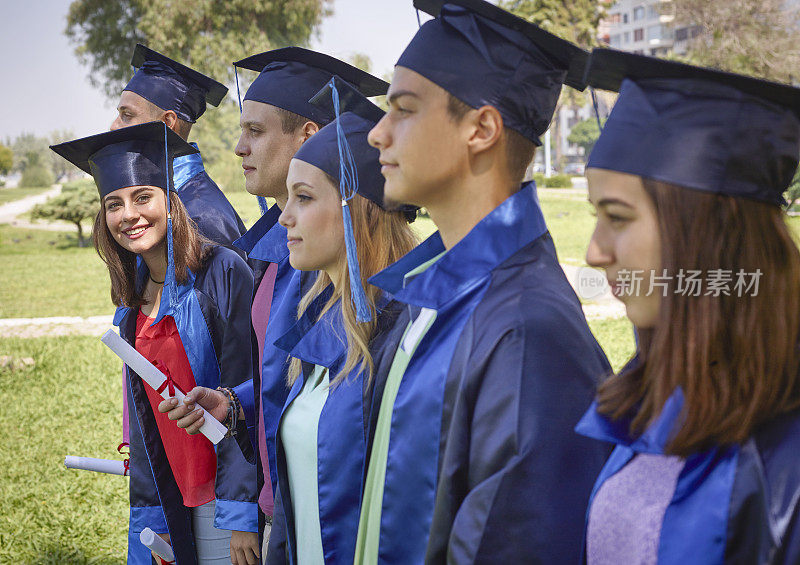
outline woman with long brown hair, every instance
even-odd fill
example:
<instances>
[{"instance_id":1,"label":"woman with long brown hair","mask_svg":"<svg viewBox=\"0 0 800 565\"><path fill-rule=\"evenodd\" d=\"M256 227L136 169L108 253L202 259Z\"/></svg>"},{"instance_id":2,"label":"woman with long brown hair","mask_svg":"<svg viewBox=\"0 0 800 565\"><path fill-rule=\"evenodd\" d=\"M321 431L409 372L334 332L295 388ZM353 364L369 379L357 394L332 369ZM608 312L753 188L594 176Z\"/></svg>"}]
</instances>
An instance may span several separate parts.
<instances>
[{"instance_id":1,"label":"woman with long brown hair","mask_svg":"<svg viewBox=\"0 0 800 565\"><path fill-rule=\"evenodd\" d=\"M398 315L398 308L377 288L367 284L367 278L388 266L413 248L415 240L407 223L416 212L383 210L383 183L377 151L367 144L367 134L383 113L354 90L349 95L364 98L358 113L344 113L305 143L292 159L287 180L289 199L278 221L286 228L292 268L311 273L312 282L299 303L297 324L276 343L291 356L287 384L292 388L278 425L277 444L278 491L268 554L268 563L298 563L352 564L355 548L365 452L369 393L375 366L373 355ZM338 103L338 89L331 88L335 107Z\"/></svg>"},{"instance_id":2,"label":"woman with long brown hair","mask_svg":"<svg viewBox=\"0 0 800 565\"><path fill-rule=\"evenodd\" d=\"M579 433L617 444L594 488L587 518L585 558L588 564L623 563L798 563L800 559L800 364L800 256L780 205L796 169L800 152L800 89L736 75L607 50L594 50L588 69L590 85L621 93L588 162L589 199L597 211L597 224L586 255L588 264L602 269L638 332L638 350L632 362L600 387L596 402L577 427Z\"/></svg>"},{"instance_id":3,"label":"woman with long brown hair","mask_svg":"<svg viewBox=\"0 0 800 565\"><path fill-rule=\"evenodd\" d=\"M249 267L233 250L215 246L199 235L172 185L172 158L197 152L161 122L150 122L53 146L53 150L94 176L102 200L95 220L93 236L97 251L110 270L112 302L118 307L114 320L122 336L165 375L168 390L190 391L195 385L231 387L252 378L252 353L249 312L253 281ZM246 461L235 438L227 437L214 446L204 435L188 436L158 408L163 398L128 367L125 371L130 423L130 512L128 564L150 565L151 553L139 540L139 534L146 526L171 542L177 564L256 563L258 554L255 466ZM224 423L249 447L246 429L232 416Z\"/></svg>"}]
</instances>

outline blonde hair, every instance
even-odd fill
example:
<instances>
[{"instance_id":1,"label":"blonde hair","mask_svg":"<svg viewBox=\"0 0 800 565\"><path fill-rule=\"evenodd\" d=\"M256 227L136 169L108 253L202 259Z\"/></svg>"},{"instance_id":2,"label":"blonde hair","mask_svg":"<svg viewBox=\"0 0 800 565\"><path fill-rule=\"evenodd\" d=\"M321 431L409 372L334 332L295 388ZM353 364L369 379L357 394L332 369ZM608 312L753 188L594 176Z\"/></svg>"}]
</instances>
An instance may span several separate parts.
<instances>
[{"instance_id":1,"label":"blonde hair","mask_svg":"<svg viewBox=\"0 0 800 565\"><path fill-rule=\"evenodd\" d=\"M350 296L350 281L346 259L343 252L340 264L339 280L332 295L321 311L320 318L337 303L341 303L342 320L347 342L347 356L342 369L331 381L331 386L337 386L352 370L367 371L366 378L371 379L374 373L374 365L369 346L377 327L377 320L375 304L381 293L380 289L367 283L367 279L395 262L414 247L417 241L402 212L387 212L368 199L357 195L349 201L361 275L372 319L368 322L358 322ZM315 282L298 304L298 318L302 316L311 303L333 282L326 272L319 271ZM302 373L301 361L296 358L291 358L286 382L291 386Z\"/></svg>"}]
</instances>

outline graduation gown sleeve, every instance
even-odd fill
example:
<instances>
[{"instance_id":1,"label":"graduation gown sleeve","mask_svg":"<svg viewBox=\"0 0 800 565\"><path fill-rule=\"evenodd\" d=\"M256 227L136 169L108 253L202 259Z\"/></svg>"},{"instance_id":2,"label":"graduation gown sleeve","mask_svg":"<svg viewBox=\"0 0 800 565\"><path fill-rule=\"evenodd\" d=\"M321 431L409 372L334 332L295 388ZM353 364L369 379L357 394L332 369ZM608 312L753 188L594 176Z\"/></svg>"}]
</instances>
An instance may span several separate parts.
<instances>
[{"instance_id":1,"label":"graduation gown sleeve","mask_svg":"<svg viewBox=\"0 0 800 565\"><path fill-rule=\"evenodd\" d=\"M233 387L252 380L255 353L249 315L253 286L252 272L244 260L234 253L224 248L218 248L210 260L217 265L210 265L206 272L211 273L200 285L203 293L214 298L215 308L209 307L203 308L204 315L218 318L208 324L220 368L220 386ZM222 529L254 532L258 530L257 505L257 482L255 465L249 463L245 454L252 460L252 450L245 423L241 421L236 436L224 439L217 445L217 462L215 527Z\"/></svg>"}]
</instances>

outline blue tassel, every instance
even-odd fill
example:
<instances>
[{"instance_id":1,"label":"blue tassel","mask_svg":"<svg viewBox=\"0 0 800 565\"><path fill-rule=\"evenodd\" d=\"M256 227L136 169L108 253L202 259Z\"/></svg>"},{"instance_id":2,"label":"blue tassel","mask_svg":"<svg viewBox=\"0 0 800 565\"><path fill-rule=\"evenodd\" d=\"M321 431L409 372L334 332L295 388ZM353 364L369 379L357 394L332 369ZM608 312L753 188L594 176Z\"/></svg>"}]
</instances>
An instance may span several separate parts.
<instances>
[{"instance_id":1,"label":"blue tassel","mask_svg":"<svg viewBox=\"0 0 800 565\"><path fill-rule=\"evenodd\" d=\"M263 215L268 211L269 207L266 198L262 196L257 196L257 198L261 212L261 215Z\"/></svg>"},{"instance_id":2,"label":"blue tassel","mask_svg":"<svg viewBox=\"0 0 800 565\"><path fill-rule=\"evenodd\" d=\"M339 186L342 199L342 212L345 236L345 242L352 301L358 322L367 322L372 320L371 313L361 278L350 208L347 203L358 191L358 174L354 158L343 129L338 119L340 114L338 90L335 85L335 79L329 82L336 121L337 141L337 146L339 154L340 172Z\"/></svg>"},{"instance_id":3,"label":"blue tassel","mask_svg":"<svg viewBox=\"0 0 800 565\"><path fill-rule=\"evenodd\" d=\"M342 200L342 208L347 260L351 290L351 297L356 313L356 318L358 322L370 322L372 318L365 291L361 282L360 267L357 256L357 252L350 209L345 200Z\"/></svg>"},{"instance_id":4,"label":"blue tassel","mask_svg":"<svg viewBox=\"0 0 800 565\"><path fill-rule=\"evenodd\" d=\"M234 65L235 78L237 93L237 100L240 112L240 115L242 112L242 104L239 84L238 77L238 71L236 66ZM268 210L268 206L265 198L261 196L257 196L258 201L262 217Z\"/></svg>"},{"instance_id":5,"label":"blue tassel","mask_svg":"<svg viewBox=\"0 0 800 565\"><path fill-rule=\"evenodd\" d=\"M166 203L167 211L167 260L168 262L164 285L169 295L168 300L169 309L167 313L172 315L176 303L177 293L177 285L175 277L175 273L173 249L173 227L171 215L171 207L170 194L173 187L173 180L170 174L170 166L168 146L167 127L165 122L164 127L165 166L167 181Z\"/></svg>"},{"instance_id":6,"label":"blue tassel","mask_svg":"<svg viewBox=\"0 0 800 565\"><path fill-rule=\"evenodd\" d=\"M172 218L168 216L167 223L167 247L168 263L164 286L168 290L169 296L169 309L168 313L172 314L176 303L177 293L177 286L175 272L173 249L173 229Z\"/></svg>"},{"instance_id":7,"label":"blue tassel","mask_svg":"<svg viewBox=\"0 0 800 565\"><path fill-rule=\"evenodd\" d=\"M239 109L241 115L242 109L242 105L240 91L238 77L238 71L236 66L234 64L235 77L237 92L237 98Z\"/></svg>"}]
</instances>

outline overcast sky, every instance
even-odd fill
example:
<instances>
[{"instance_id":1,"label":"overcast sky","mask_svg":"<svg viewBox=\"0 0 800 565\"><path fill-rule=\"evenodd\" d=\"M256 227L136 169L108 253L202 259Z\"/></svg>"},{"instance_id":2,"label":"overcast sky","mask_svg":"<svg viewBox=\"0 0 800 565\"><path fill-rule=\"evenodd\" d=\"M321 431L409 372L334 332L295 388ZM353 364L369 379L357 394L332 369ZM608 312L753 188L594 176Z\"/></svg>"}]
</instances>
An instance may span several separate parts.
<instances>
[{"instance_id":1,"label":"overcast sky","mask_svg":"<svg viewBox=\"0 0 800 565\"><path fill-rule=\"evenodd\" d=\"M63 33L70 0L0 0L0 86L0 141L26 131L44 135L55 129L71 129L77 137L104 131L113 119L116 100L107 100L101 92L91 87L87 78L88 68L81 65L74 54L74 49ZM374 73L380 76L391 69L418 26L411 0L334 0L334 15L323 22L320 37L312 42L314 48L343 59L355 52L365 53L372 59Z\"/></svg>"}]
</instances>

